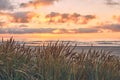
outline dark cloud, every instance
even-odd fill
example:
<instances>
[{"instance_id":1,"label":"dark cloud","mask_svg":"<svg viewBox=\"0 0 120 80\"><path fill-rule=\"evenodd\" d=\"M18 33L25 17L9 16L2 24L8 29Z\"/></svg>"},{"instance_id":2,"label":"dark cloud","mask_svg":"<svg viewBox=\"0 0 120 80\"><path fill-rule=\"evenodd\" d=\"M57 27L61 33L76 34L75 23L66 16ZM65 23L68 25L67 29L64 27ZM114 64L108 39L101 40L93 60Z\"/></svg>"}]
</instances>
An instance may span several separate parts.
<instances>
[{"instance_id":1,"label":"dark cloud","mask_svg":"<svg viewBox=\"0 0 120 80\"><path fill-rule=\"evenodd\" d=\"M81 15L77 13L70 14L68 13L63 13L63 14L55 12L51 12L51 13L46 15L47 22L50 23L68 23L81 24L86 24L90 21L96 18L96 16L94 15Z\"/></svg>"},{"instance_id":2,"label":"dark cloud","mask_svg":"<svg viewBox=\"0 0 120 80\"><path fill-rule=\"evenodd\" d=\"M79 33L95 33L99 32L99 29L97 28L81 28L76 31Z\"/></svg>"},{"instance_id":3,"label":"dark cloud","mask_svg":"<svg viewBox=\"0 0 120 80\"><path fill-rule=\"evenodd\" d=\"M15 12L17 13L13 13L12 15L14 18L14 22L21 23L28 23L29 22L28 17L29 19L28 13L30 12Z\"/></svg>"},{"instance_id":4,"label":"dark cloud","mask_svg":"<svg viewBox=\"0 0 120 80\"><path fill-rule=\"evenodd\" d=\"M76 29L55 29L52 33L58 34L62 34L66 33L70 34L81 33L95 33L99 32L99 29L95 28L80 28Z\"/></svg>"},{"instance_id":5,"label":"dark cloud","mask_svg":"<svg viewBox=\"0 0 120 80\"><path fill-rule=\"evenodd\" d=\"M32 22L33 18L35 19L35 18L39 21L37 22L43 23L50 23L54 24L59 23L65 23L70 24L68 23L72 24L70 23L77 24L86 24L90 22L92 20L96 18L96 16L94 15L81 15L77 13L70 14L68 13L63 13L63 14L55 12L51 12L50 14L45 15L45 21L41 21L37 19L40 19L40 14L30 11L22 12L23 11L19 12L12 12L14 13L10 12L12 13L8 12L10 13L0 12L0 18L2 17L3 18L4 16L5 19L6 21L14 23L27 23ZM1 20L5 20L4 19L0 19ZM36 22L38 21L34 21ZM0 21L1 22L3 21Z\"/></svg>"},{"instance_id":6,"label":"dark cloud","mask_svg":"<svg viewBox=\"0 0 120 80\"><path fill-rule=\"evenodd\" d=\"M0 34L6 34L4 33L15 34L24 34L37 33L50 33L55 29L49 28L46 29L44 28L37 29L33 28L1 28L0 30Z\"/></svg>"},{"instance_id":7,"label":"dark cloud","mask_svg":"<svg viewBox=\"0 0 120 80\"><path fill-rule=\"evenodd\" d=\"M60 14L56 12L51 12L50 14L46 15L46 19L47 17L51 17L50 18L59 16Z\"/></svg>"},{"instance_id":8,"label":"dark cloud","mask_svg":"<svg viewBox=\"0 0 120 80\"><path fill-rule=\"evenodd\" d=\"M13 6L9 0L0 0L0 10L12 10L13 8Z\"/></svg>"},{"instance_id":9,"label":"dark cloud","mask_svg":"<svg viewBox=\"0 0 120 80\"><path fill-rule=\"evenodd\" d=\"M15 28L0 28L0 34L6 34L4 33L15 34L26 34L39 33L43 33L58 34L73 34L88 33L101 33L99 32L103 33L105 32L100 30L109 30L113 32L120 32L120 24L113 24L105 25L97 27L89 28L83 28L73 29L59 28L61 29L57 28L28 28L27 25L21 25L23 24L19 25L19 27Z\"/></svg>"},{"instance_id":10,"label":"dark cloud","mask_svg":"<svg viewBox=\"0 0 120 80\"><path fill-rule=\"evenodd\" d=\"M28 23L29 22L28 19L28 15L27 17L28 12L15 12L17 13L13 13L13 16L15 20L15 22L22 23Z\"/></svg>"},{"instance_id":11,"label":"dark cloud","mask_svg":"<svg viewBox=\"0 0 120 80\"><path fill-rule=\"evenodd\" d=\"M81 24L85 24L90 23L88 22L96 18L96 16L94 15L84 15L86 16L82 16L81 23Z\"/></svg>"},{"instance_id":12,"label":"dark cloud","mask_svg":"<svg viewBox=\"0 0 120 80\"><path fill-rule=\"evenodd\" d=\"M105 25L103 28L103 29L107 29L112 31L115 32L120 32L120 24L109 24L111 25Z\"/></svg>"},{"instance_id":13,"label":"dark cloud","mask_svg":"<svg viewBox=\"0 0 120 80\"><path fill-rule=\"evenodd\" d=\"M120 1L118 0L106 0L106 4L109 5L120 5Z\"/></svg>"},{"instance_id":14,"label":"dark cloud","mask_svg":"<svg viewBox=\"0 0 120 80\"><path fill-rule=\"evenodd\" d=\"M94 15L86 15L82 17L85 17L87 20L96 18L96 16Z\"/></svg>"},{"instance_id":15,"label":"dark cloud","mask_svg":"<svg viewBox=\"0 0 120 80\"><path fill-rule=\"evenodd\" d=\"M4 33L15 34L25 34L38 33L45 33L58 34L67 34L65 33L69 34L82 33L94 33L99 31L97 29L87 28L71 29L67 29L63 28L62 29L52 28L41 28L37 29L33 28L1 28L0 30L0 34L6 34Z\"/></svg>"},{"instance_id":16,"label":"dark cloud","mask_svg":"<svg viewBox=\"0 0 120 80\"><path fill-rule=\"evenodd\" d=\"M18 12L12 13L12 17L14 18L13 21L15 23L29 23L34 17L38 17L39 15L37 13L31 12L27 11L29 12Z\"/></svg>"},{"instance_id":17,"label":"dark cloud","mask_svg":"<svg viewBox=\"0 0 120 80\"><path fill-rule=\"evenodd\" d=\"M38 7L51 5L55 2L59 0L31 0L33 1L29 1L28 3L23 3L19 6L24 7L31 7L38 8Z\"/></svg>"},{"instance_id":18,"label":"dark cloud","mask_svg":"<svg viewBox=\"0 0 120 80\"><path fill-rule=\"evenodd\" d=\"M0 22L4 22L3 21L1 21L5 19L6 21L5 22L18 23L30 23L28 22L32 21L33 18L38 17L40 16L38 14L33 12L28 11L26 12L18 12L10 13L0 12ZM1 19L1 18L2 18L3 19Z\"/></svg>"}]
</instances>

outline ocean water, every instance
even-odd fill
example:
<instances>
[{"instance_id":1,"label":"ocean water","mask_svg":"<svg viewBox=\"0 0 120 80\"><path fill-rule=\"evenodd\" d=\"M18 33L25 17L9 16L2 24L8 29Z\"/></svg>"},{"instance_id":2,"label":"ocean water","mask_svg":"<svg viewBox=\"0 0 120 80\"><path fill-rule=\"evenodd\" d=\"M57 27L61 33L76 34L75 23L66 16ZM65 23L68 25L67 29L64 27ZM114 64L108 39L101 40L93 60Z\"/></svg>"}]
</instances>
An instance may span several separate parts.
<instances>
[{"instance_id":1,"label":"ocean water","mask_svg":"<svg viewBox=\"0 0 120 80\"><path fill-rule=\"evenodd\" d=\"M120 56L120 46L77 46L75 49L75 51L80 53L80 52L84 50L85 51L87 51L91 49L95 50L99 50L110 51L111 53L112 54Z\"/></svg>"},{"instance_id":2,"label":"ocean water","mask_svg":"<svg viewBox=\"0 0 120 80\"><path fill-rule=\"evenodd\" d=\"M115 55L119 55L120 57L120 41L101 41L87 42L81 42L71 41L70 44L72 44L73 47L76 43L77 45L77 46L74 51L76 52L80 52L79 53L84 50L84 51L88 51L89 49L100 50L111 51L111 53ZM35 47L36 46L40 46L41 43L43 43L43 41L25 41L27 42L21 41L16 41L20 44L21 44L25 43L26 45ZM65 44L69 42L68 41L64 41ZM51 42L49 41L44 41L47 42ZM55 41L50 41L53 42L57 42ZM1 40L0 42L1 44Z\"/></svg>"},{"instance_id":3,"label":"ocean water","mask_svg":"<svg viewBox=\"0 0 120 80\"><path fill-rule=\"evenodd\" d=\"M101 41L87 42L77 42L71 41L70 44L72 44L73 47L76 43L77 45L77 47L75 49L76 52L81 52L82 50L87 51L90 49L101 50L109 51L113 54L115 55L119 55L120 57L120 41ZM35 41L33 42L27 42L28 45L37 46L41 43L43 42L39 41ZM68 41L64 41L65 44L69 42ZM51 42L56 42L54 41L53 41ZM47 42L49 42L48 40Z\"/></svg>"},{"instance_id":4,"label":"ocean water","mask_svg":"<svg viewBox=\"0 0 120 80\"><path fill-rule=\"evenodd\" d=\"M81 42L71 41L70 43L73 47L76 43L77 45L77 47L75 49L76 52L81 52L82 50L87 51L90 49L100 50L109 51L113 54L115 55L119 55L120 57L120 41L101 41L87 42ZM40 44L44 42L41 41L32 41L28 42L24 42L28 45L31 46L40 46ZM69 42L68 41L64 41L65 44ZM55 41L51 41L51 42L55 43L53 42L57 42ZM46 41L47 43L50 42L50 41Z\"/></svg>"}]
</instances>

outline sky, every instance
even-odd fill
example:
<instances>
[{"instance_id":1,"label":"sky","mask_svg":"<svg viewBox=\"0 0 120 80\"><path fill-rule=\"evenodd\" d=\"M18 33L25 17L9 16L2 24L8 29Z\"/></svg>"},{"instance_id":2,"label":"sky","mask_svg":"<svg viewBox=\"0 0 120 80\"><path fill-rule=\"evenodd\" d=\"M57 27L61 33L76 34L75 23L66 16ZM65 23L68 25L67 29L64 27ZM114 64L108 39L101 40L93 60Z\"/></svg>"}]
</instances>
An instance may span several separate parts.
<instances>
[{"instance_id":1,"label":"sky","mask_svg":"<svg viewBox=\"0 0 120 80\"><path fill-rule=\"evenodd\" d=\"M93 41L100 40L110 40L108 41L115 40L120 40L120 0L0 0L0 38L8 38L12 37L16 39L17 40L27 41L44 40L63 40L82 41L90 41L95 40Z\"/></svg>"}]
</instances>

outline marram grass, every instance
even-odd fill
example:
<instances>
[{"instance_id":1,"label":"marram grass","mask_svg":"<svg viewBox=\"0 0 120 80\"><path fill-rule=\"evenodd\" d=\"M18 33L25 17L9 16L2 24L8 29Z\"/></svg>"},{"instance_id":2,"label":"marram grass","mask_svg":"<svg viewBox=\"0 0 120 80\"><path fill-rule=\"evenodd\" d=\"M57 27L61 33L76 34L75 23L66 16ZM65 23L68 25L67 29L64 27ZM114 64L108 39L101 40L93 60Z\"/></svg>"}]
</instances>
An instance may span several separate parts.
<instances>
[{"instance_id":1,"label":"marram grass","mask_svg":"<svg viewBox=\"0 0 120 80\"><path fill-rule=\"evenodd\" d=\"M79 53L74 51L74 48L76 47L71 47L71 45L70 43L64 44L63 42L59 41L58 41L54 43L51 42L46 44L44 43L43 42L42 46L32 48L27 46L24 44L19 44L12 39L12 38L6 41L3 41L2 39L2 43L0 45L0 80L120 80L120 58L119 56L111 55L109 51L99 50L91 50L91 48L88 52L84 51L83 51Z\"/></svg>"}]
</instances>

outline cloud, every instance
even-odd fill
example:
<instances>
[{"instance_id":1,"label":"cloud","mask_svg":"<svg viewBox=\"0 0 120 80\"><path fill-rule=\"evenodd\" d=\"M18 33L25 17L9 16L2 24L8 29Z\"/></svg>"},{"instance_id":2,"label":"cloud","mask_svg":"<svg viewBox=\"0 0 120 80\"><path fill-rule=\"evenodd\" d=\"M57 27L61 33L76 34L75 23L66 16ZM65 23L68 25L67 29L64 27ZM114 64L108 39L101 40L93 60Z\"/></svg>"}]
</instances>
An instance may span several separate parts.
<instances>
[{"instance_id":1,"label":"cloud","mask_svg":"<svg viewBox=\"0 0 120 80\"><path fill-rule=\"evenodd\" d=\"M39 16L37 13L26 11L28 12L18 12L10 13L0 12L0 22L4 22L15 23L28 23L32 21L32 19Z\"/></svg>"},{"instance_id":2,"label":"cloud","mask_svg":"<svg viewBox=\"0 0 120 80\"><path fill-rule=\"evenodd\" d=\"M1 28L0 30L0 34L6 34L4 33L15 34L25 34L38 33L50 33L55 29L49 28L41 28L37 29L33 28Z\"/></svg>"},{"instance_id":3,"label":"cloud","mask_svg":"<svg viewBox=\"0 0 120 80\"><path fill-rule=\"evenodd\" d=\"M13 19L12 15L10 13L0 12L0 27L4 27L9 25L9 22L10 24Z\"/></svg>"},{"instance_id":4,"label":"cloud","mask_svg":"<svg viewBox=\"0 0 120 80\"><path fill-rule=\"evenodd\" d=\"M0 10L12 10L13 8L13 6L9 0L0 0Z\"/></svg>"},{"instance_id":5,"label":"cloud","mask_svg":"<svg viewBox=\"0 0 120 80\"><path fill-rule=\"evenodd\" d=\"M98 33L100 31L96 28L80 28L76 29L56 29L52 31L52 33L59 34L63 34L67 33L70 34L83 33Z\"/></svg>"},{"instance_id":6,"label":"cloud","mask_svg":"<svg viewBox=\"0 0 120 80\"><path fill-rule=\"evenodd\" d=\"M120 24L110 24L97 27L87 28L80 28L74 29L60 28L30 28L26 25L22 24L20 25L19 26L19 27L4 28L2 26L0 29L0 34L29 34L38 33L38 34L42 33L46 34L44 33L55 34L75 34L90 33L103 33L105 32L101 30L108 30L114 32L120 32Z\"/></svg>"},{"instance_id":7,"label":"cloud","mask_svg":"<svg viewBox=\"0 0 120 80\"><path fill-rule=\"evenodd\" d=\"M17 13L13 13L12 15L14 18L13 22L18 23L29 23L31 21L33 21L31 20L35 17L39 17L37 16L39 15L33 12L15 12Z\"/></svg>"},{"instance_id":8,"label":"cloud","mask_svg":"<svg viewBox=\"0 0 120 80\"><path fill-rule=\"evenodd\" d=\"M63 23L72 24L70 23L77 24L86 24L90 22L92 20L96 18L96 16L94 15L81 15L77 13L69 14L71 13L63 13L63 14L55 12L51 12L50 14L44 15L44 17L40 18L40 14L30 11L22 11L24 12L20 11L22 12L12 12L14 13L10 12L9 13L1 12L0 13L0 22L4 22L5 20L5 22L18 23L23 23L36 22L45 23L52 24L50 23L54 24L59 23Z\"/></svg>"},{"instance_id":9,"label":"cloud","mask_svg":"<svg viewBox=\"0 0 120 80\"><path fill-rule=\"evenodd\" d=\"M107 29L112 31L115 32L120 32L120 24L109 24L111 25L105 25L103 28L103 29Z\"/></svg>"},{"instance_id":10,"label":"cloud","mask_svg":"<svg viewBox=\"0 0 120 80\"><path fill-rule=\"evenodd\" d=\"M120 23L120 16L118 16L114 15L113 18L115 20Z\"/></svg>"},{"instance_id":11,"label":"cloud","mask_svg":"<svg viewBox=\"0 0 120 80\"><path fill-rule=\"evenodd\" d=\"M70 14L68 13L63 13L63 14L55 12L51 12L51 13L46 15L47 24L48 23L68 23L81 24L86 24L90 21L96 18L96 16L94 15L81 15L77 13Z\"/></svg>"},{"instance_id":12,"label":"cloud","mask_svg":"<svg viewBox=\"0 0 120 80\"><path fill-rule=\"evenodd\" d=\"M19 25L20 29L21 28L29 27L27 25L23 24Z\"/></svg>"},{"instance_id":13,"label":"cloud","mask_svg":"<svg viewBox=\"0 0 120 80\"><path fill-rule=\"evenodd\" d=\"M76 31L79 33L95 33L99 32L99 29L97 28L80 28Z\"/></svg>"},{"instance_id":14,"label":"cloud","mask_svg":"<svg viewBox=\"0 0 120 80\"><path fill-rule=\"evenodd\" d=\"M57 34L62 34L69 33L69 30L65 29L55 29L50 33Z\"/></svg>"},{"instance_id":15,"label":"cloud","mask_svg":"<svg viewBox=\"0 0 120 80\"><path fill-rule=\"evenodd\" d=\"M118 0L106 0L106 4L109 5L120 5L120 1Z\"/></svg>"},{"instance_id":16,"label":"cloud","mask_svg":"<svg viewBox=\"0 0 120 80\"><path fill-rule=\"evenodd\" d=\"M51 5L55 2L59 0L31 0L33 1L29 1L28 3L23 3L19 6L24 7L31 7L38 8L42 6L46 6Z\"/></svg>"},{"instance_id":17,"label":"cloud","mask_svg":"<svg viewBox=\"0 0 120 80\"><path fill-rule=\"evenodd\" d=\"M0 27L4 27L9 25L9 23L5 22L0 22Z\"/></svg>"},{"instance_id":18,"label":"cloud","mask_svg":"<svg viewBox=\"0 0 120 80\"><path fill-rule=\"evenodd\" d=\"M34 28L27 28L23 27L21 28L1 28L0 30L0 34L8 34L6 33L11 34L26 34L39 33L44 33L57 34L70 34L83 33L94 33L98 32L98 29L89 28L85 28L73 29L69 29L61 28L63 29L51 28L36 28L38 29Z\"/></svg>"}]
</instances>

